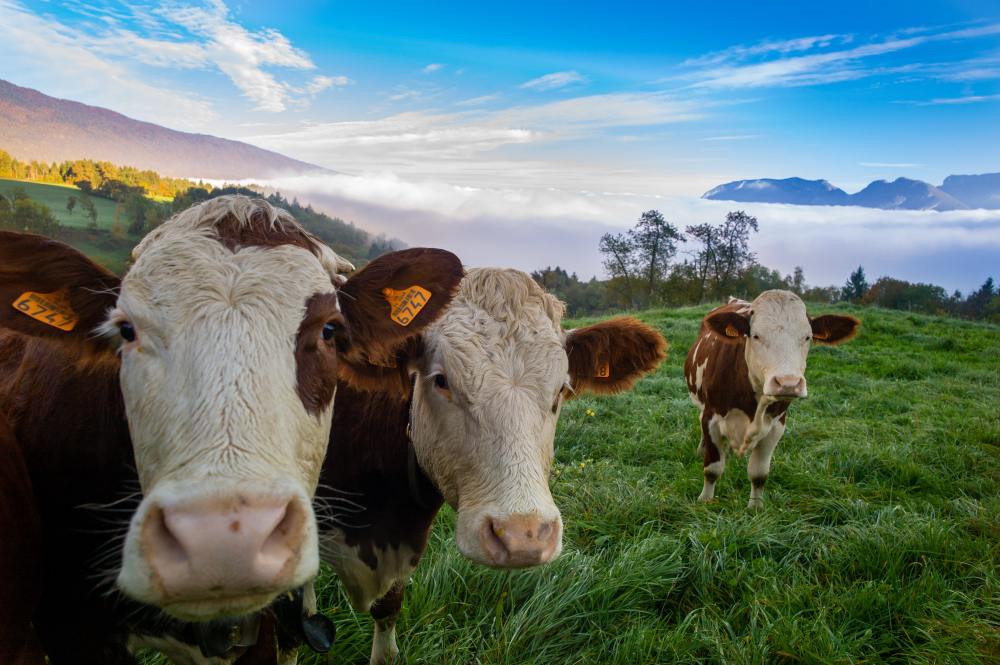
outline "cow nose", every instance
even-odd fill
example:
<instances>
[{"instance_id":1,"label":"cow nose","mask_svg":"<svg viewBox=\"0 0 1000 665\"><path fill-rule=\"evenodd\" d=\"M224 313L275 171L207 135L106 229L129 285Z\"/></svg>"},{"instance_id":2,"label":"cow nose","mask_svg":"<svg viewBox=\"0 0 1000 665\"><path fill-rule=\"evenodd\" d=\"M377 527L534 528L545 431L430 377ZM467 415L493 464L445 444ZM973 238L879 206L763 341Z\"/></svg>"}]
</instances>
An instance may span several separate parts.
<instances>
[{"instance_id":1,"label":"cow nose","mask_svg":"<svg viewBox=\"0 0 1000 665\"><path fill-rule=\"evenodd\" d=\"M784 397L803 397L806 393L806 381L803 375L776 375L771 378L768 384L765 394L773 396Z\"/></svg>"},{"instance_id":2,"label":"cow nose","mask_svg":"<svg viewBox=\"0 0 1000 665\"><path fill-rule=\"evenodd\" d=\"M176 508L151 507L141 537L154 580L158 580L166 600L177 602L276 593L287 589L291 584L304 537L305 514L296 500L256 500L241 496L235 505L207 502Z\"/></svg>"},{"instance_id":3,"label":"cow nose","mask_svg":"<svg viewBox=\"0 0 1000 665\"><path fill-rule=\"evenodd\" d=\"M549 521L540 519L533 515L516 515L502 519L486 517L480 530L480 541L495 566L503 568L524 568L547 563L556 557L561 546L562 524L559 518Z\"/></svg>"}]
</instances>

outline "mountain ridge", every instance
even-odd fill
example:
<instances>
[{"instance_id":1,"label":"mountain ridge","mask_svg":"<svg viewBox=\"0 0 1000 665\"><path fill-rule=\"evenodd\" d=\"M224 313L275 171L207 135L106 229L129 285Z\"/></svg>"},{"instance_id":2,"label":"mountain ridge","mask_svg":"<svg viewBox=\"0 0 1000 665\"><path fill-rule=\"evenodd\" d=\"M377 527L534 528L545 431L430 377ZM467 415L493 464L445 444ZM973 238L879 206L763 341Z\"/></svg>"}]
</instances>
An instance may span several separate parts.
<instances>
[{"instance_id":1,"label":"mountain ridge","mask_svg":"<svg viewBox=\"0 0 1000 665\"><path fill-rule=\"evenodd\" d=\"M806 180L801 178L741 180L720 185L702 195L702 199L762 203L781 203L797 205L855 206L893 210L934 210L938 211L967 210L974 208L1000 209L1000 173L968 176L948 176L940 188L923 181L900 177L893 181L876 180L856 194L848 194L825 180Z\"/></svg>"},{"instance_id":2,"label":"mountain ridge","mask_svg":"<svg viewBox=\"0 0 1000 665\"><path fill-rule=\"evenodd\" d=\"M182 132L131 118L107 109L52 97L38 91L0 80L0 143L9 153L23 161L59 162L86 159L104 161L151 170L171 177L225 179L270 178L286 175L332 171L241 142L207 135Z\"/></svg>"}]
</instances>

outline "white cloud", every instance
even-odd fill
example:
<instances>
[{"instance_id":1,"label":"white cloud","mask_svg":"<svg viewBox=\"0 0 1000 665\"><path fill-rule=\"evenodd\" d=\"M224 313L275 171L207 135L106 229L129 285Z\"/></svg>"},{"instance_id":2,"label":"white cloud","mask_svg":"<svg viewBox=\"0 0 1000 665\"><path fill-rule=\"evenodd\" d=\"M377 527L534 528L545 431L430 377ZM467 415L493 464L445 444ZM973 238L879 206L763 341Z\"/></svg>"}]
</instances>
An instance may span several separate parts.
<instances>
[{"instance_id":1,"label":"white cloud","mask_svg":"<svg viewBox=\"0 0 1000 665\"><path fill-rule=\"evenodd\" d=\"M487 95L481 96L454 103L458 106L473 106L483 104L487 102L492 101L501 97L501 93L495 93Z\"/></svg>"},{"instance_id":2,"label":"white cloud","mask_svg":"<svg viewBox=\"0 0 1000 665\"><path fill-rule=\"evenodd\" d=\"M233 19L223 0L209 0L203 6L174 1L151 6L96 7L84 4L66 6L86 18L69 25L50 15L38 13L13 0L0 0L0 41L4 42L5 57L32 67L37 60L59 62L48 68L48 79L65 81L64 87L77 90L90 83L105 98L109 87L131 90L156 88L143 82L151 78L141 68L215 70L228 77L243 95L255 103L258 110L280 113L290 105L308 105L307 98L331 86L350 83L345 77L316 76L299 88L294 82L278 80L269 68L310 71L316 68L307 53L294 47L286 37L274 29L248 30ZM190 100L185 105L201 107L194 125L214 117L207 102ZM175 105L186 96L164 90L146 97L151 100L172 97ZM82 75L82 80L74 86L73 79Z\"/></svg>"},{"instance_id":3,"label":"white cloud","mask_svg":"<svg viewBox=\"0 0 1000 665\"><path fill-rule=\"evenodd\" d=\"M766 40L752 46L740 45L730 47L721 51L712 52L700 57L688 59L680 64L684 67L701 67L718 65L728 62L741 61L755 56L767 54L773 52L784 54L826 47L835 42L843 44L853 41L853 35L848 34L842 35L830 34L828 35L798 38L778 41Z\"/></svg>"},{"instance_id":4,"label":"white cloud","mask_svg":"<svg viewBox=\"0 0 1000 665\"><path fill-rule=\"evenodd\" d=\"M925 101L911 102L919 105L945 105L964 104L994 101L1000 100L1000 94L992 95L972 95L955 98L937 98Z\"/></svg>"},{"instance_id":5,"label":"white cloud","mask_svg":"<svg viewBox=\"0 0 1000 665\"><path fill-rule=\"evenodd\" d=\"M588 79L574 70L566 71L549 74L529 81L518 87L525 89L548 90L564 87L573 83L580 82L584 82Z\"/></svg>"},{"instance_id":6,"label":"white cloud","mask_svg":"<svg viewBox=\"0 0 1000 665\"><path fill-rule=\"evenodd\" d=\"M423 68L423 73L432 73L439 70L444 67L444 64L430 64Z\"/></svg>"}]
</instances>

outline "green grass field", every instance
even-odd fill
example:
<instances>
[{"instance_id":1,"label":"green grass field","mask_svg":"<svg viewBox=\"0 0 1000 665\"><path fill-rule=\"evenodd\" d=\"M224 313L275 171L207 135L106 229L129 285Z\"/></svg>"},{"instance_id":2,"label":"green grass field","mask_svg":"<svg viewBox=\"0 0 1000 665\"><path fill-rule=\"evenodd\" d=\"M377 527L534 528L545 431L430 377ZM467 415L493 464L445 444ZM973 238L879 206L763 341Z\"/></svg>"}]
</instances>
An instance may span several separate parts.
<instances>
[{"instance_id":1,"label":"green grass field","mask_svg":"<svg viewBox=\"0 0 1000 665\"><path fill-rule=\"evenodd\" d=\"M90 197L98 213L97 221L98 233L94 234L86 230L91 218L78 204L71 214L67 209L69 196L79 196L80 190L75 186L0 179L0 193L9 199L12 191L16 186L24 188L30 199L48 205L57 221L64 227L60 240L78 249L118 274L122 273L133 246L140 240L140 236L129 234L122 240L111 236L110 232L114 225L117 205L114 201L94 196ZM123 217L120 224L125 224Z\"/></svg>"},{"instance_id":2,"label":"green grass field","mask_svg":"<svg viewBox=\"0 0 1000 665\"><path fill-rule=\"evenodd\" d=\"M507 574L478 567L460 557L453 541L454 515L447 507L438 518L427 554L410 584L398 629L402 663L464 664L643 663L1000 663L1000 578L998 574L1000 449L1000 327L900 312L839 306L818 308L812 312L850 312L864 321L859 337L843 346L814 348L807 371L811 398L790 409L787 433L776 451L763 510L753 515L746 510L749 488L744 461L732 457L711 504L697 503L702 484L697 411L688 398L682 375L683 359L707 307L645 312L640 318L659 327L672 345L662 369L621 398L580 398L563 409L550 485L566 526L563 555L548 567ZM338 624L339 640L325 657L303 650L299 663L365 663L370 652L373 627L370 617L355 615L335 578L328 571L320 578L321 606Z\"/></svg>"}]
</instances>

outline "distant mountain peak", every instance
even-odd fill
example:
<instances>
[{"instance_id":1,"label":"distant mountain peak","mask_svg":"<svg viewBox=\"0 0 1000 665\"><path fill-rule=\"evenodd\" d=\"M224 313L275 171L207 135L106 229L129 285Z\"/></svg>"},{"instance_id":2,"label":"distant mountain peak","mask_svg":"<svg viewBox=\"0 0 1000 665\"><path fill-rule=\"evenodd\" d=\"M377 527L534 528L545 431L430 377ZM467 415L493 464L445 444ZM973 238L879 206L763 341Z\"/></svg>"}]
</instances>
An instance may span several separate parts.
<instances>
[{"instance_id":1,"label":"distant mountain peak","mask_svg":"<svg viewBox=\"0 0 1000 665\"><path fill-rule=\"evenodd\" d=\"M709 190L701 197L705 199L745 202L835 206L847 205L894 210L933 210L942 211L971 209L969 203L981 207L1000 208L1000 174L988 174L984 176L949 176L941 189L923 181L900 177L891 183L884 179L874 181L858 193L850 195L825 180L805 180L801 178L744 180L731 182ZM971 202L949 193L948 188L958 194L975 191L975 201Z\"/></svg>"},{"instance_id":2,"label":"distant mountain peak","mask_svg":"<svg viewBox=\"0 0 1000 665\"><path fill-rule=\"evenodd\" d=\"M0 80L0 147L22 161L34 160L46 162L87 159L137 167L173 177L224 179L235 180L253 178L269 179L278 176L328 170L241 142L200 134L181 132L150 123L132 119L111 110L56 98Z\"/></svg>"}]
</instances>

